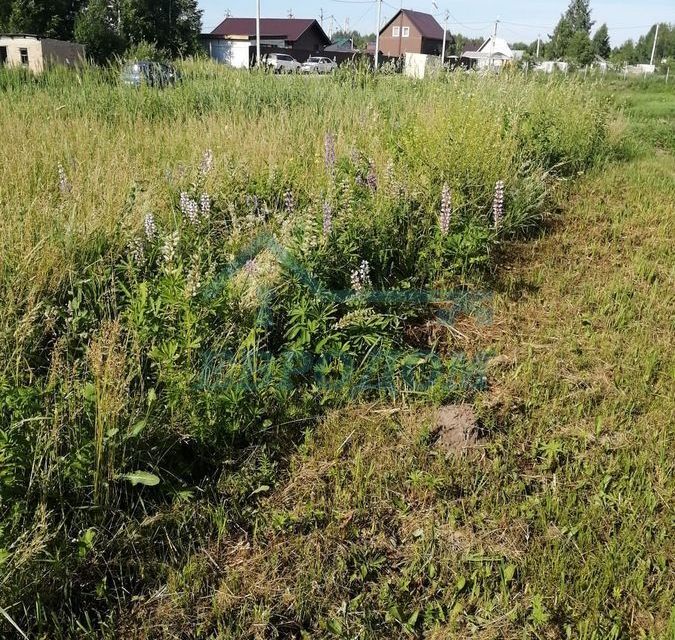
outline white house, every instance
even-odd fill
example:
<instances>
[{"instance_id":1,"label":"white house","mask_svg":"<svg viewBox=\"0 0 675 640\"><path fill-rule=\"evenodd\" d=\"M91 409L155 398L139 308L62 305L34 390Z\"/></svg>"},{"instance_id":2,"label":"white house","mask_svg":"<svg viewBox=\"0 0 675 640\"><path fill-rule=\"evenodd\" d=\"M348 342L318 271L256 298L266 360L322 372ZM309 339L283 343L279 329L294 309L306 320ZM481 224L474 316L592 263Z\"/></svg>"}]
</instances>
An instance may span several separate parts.
<instances>
[{"instance_id":1,"label":"white house","mask_svg":"<svg viewBox=\"0 0 675 640\"><path fill-rule=\"evenodd\" d=\"M479 69L498 68L509 62L516 62L522 59L524 52L519 50L513 50L504 38L491 36L479 47L477 51L467 51L462 54L462 58L475 62L475 66Z\"/></svg>"}]
</instances>

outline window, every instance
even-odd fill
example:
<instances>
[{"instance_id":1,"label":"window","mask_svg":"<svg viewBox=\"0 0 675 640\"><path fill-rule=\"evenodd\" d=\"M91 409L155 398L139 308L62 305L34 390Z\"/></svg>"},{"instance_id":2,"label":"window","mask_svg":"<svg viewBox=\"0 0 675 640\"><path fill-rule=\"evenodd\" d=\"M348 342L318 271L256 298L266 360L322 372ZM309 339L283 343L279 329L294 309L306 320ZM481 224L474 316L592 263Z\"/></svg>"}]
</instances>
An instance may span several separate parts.
<instances>
[{"instance_id":1,"label":"window","mask_svg":"<svg viewBox=\"0 0 675 640\"><path fill-rule=\"evenodd\" d=\"M2 66L6 63L7 59L7 47L3 46L4 47L0 47L0 66Z\"/></svg>"},{"instance_id":2,"label":"window","mask_svg":"<svg viewBox=\"0 0 675 640\"><path fill-rule=\"evenodd\" d=\"M392 33L392 37L396 37L395 38L400 36L400 27L398 26L394 26L393 29Z\"/></svg>"},{"instance_id":3,"label":"window","mask_svg":"<svg viewBox=\"0 0 675 640\"><path fill-rule=\"evenodd\" d=\"M26 48L20 48L19 50L20 54L21 64L26 66L29 64L28 49Z\"/></svg>"},{"instance_id":4,"label":"window","mask_svg":"<svg viewBox=\"0 0 675 640\"><path fill-rule=\"evenodd\" d=\"M405 26L403 27L402 28L402 37L409 37L409 27Z\"/></svg>"}]
</instances>

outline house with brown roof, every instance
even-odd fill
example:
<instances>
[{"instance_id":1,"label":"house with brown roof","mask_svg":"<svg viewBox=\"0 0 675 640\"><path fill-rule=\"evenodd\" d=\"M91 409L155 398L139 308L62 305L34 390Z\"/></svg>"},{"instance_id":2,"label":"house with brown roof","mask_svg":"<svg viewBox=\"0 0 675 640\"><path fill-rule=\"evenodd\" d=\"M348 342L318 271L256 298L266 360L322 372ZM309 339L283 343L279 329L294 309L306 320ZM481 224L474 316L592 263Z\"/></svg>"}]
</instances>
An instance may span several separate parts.
<instances>
[{"instance_id":1,"label":"house with brown roof","mask_svg":"<svg viewBox=\"0 0 675 640\"><path fill-rule=\"evenodd\" d=\"M332 43L316 19L278 18L260 18L260 31L261 49L263 53L282 52L287 53L302 62L312 55L323 51L323 49ZM256 43L256 18L234 18L230 17L222 21L211 33L202 35L200 39L212 58L236 67L249 66Z\"/></svg>"},{"instance_id":2,"label":"house with brown roof","mask_svg":"<svg viewBox=\"0 0 675 640\"><path fill-rule=\"evenodd\" d=\"M405 9L401 9L388 21L380 31L379 42L380 52L386 56L399 57L403 56L407 53L418 53L430 55L441 55L443 38L443 28L431 14Z\"/></svg>"}]
</instances>

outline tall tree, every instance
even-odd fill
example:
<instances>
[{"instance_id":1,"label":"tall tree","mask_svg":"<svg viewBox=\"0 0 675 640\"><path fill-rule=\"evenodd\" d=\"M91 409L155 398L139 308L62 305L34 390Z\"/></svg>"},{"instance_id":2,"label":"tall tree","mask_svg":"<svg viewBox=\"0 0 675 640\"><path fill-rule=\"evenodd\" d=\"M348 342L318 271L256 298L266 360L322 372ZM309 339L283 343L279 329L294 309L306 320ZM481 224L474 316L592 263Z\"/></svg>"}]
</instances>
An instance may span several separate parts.
<instances>
[{"instance_id":1,"label":"tall tree","mask_svg":"<svg viewBox=\"0 0 675 640\"><path fill-rule=\"evenodd\" d=\"M73 38L75 19L85 0L2 0L1 4L11 4L7 26L10 31L33 33L45 37L69 40Z\"/></svg>"},{"instance_id":2,"label":"tall tree","mask_svg":"<svg viewBox=\"0 0 675 640\"><path fill-rule=\"evenodd\" d=\"M594 49L593 44L588 34L584 30L579 30L574 33L569 42L566 56L568 60L575 63L580 66L590 65L594 58Z\"/></svg>"},{"instance_id":3,"label":"tall tree","mask_svg":"<svg viewBox=\"0 0 675 640\"><path fill-rule=\"evenodd\" d=\"M74 34L77 41L86 45L87 56L95 61L100 63L109 60L115 56L124 53L127 43L121 32L120 16L115 5L108 0L90 0L87 6L81 11L76 20Z\"/></svg>"},{"instance_id":4,"label":"tall tree","mask_svg":"<svg viewBox=\"0 0 675 640\"><path fill-rule=\"evenodd\" d=\"M593 37L593 46L596 54L604 59L608 59L611 53L610 38L609 39L608 29L606 24L602 24L595 33Z\"/></svg>"},{"instance_id":5,"label":"tall tree","mask_svg":"<svg viewBox=\"0 0 675 640\"><path fill-rule=\"evenodd\" d=\"M562 58L566 57L570 42L574 34L574 30L569 20L564 16L562 16L555 28L553 34L549 36L550 40L550 44L547 48L547 53L554 59Z\"/></svg>"},{"instance_id":6,"label":"tall tree","mask_svg":"<svg viewBox=\"0 0 675 640\"><path fill-rule=\"evenodd\" d=\"M198 36L201 30L202 11L198 9L197 0L122 0L122 9L124 33L130 44L138 44L142 42L154 43L157 47L164 50L173 56L190 54L196 51L198 47Z\"/></svg>"},{"instance_id":7,"label":"tall tree","mask_svg":"<svg viewBox=\"0 0 675 640\"><path fill-rule=\"evenodd\" d=\"M570 23L573 32L583 31L589 35L594 22L591 18L590 0L571 0L568 8L564 16L566 20Z\"/></svg>"}]
</instances>

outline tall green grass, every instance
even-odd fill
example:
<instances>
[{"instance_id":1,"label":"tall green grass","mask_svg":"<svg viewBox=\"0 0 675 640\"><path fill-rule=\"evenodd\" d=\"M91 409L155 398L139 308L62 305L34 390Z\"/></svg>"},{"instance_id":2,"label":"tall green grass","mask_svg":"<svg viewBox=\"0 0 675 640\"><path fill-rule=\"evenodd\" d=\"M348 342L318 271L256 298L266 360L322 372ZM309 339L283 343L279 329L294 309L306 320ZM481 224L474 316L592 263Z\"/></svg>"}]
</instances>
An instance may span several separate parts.
<instances>
[{"instance_id":1,"label":"tall green grass","mask_svg":"<svg viewBox=\"0 0 675 640\"><path fill-rule=\"evenodd\" d=\"M469 397L485 381L480 358L421 349L413 337L436 307L470 313L469 294L481 290L500 266L502 242L538 230L551 205L550 191L607 155L607 108L584 85L559 79L535 83L519 77L483 78L453 75L424 83L393 77L284 78L230 71L209 63L186 62L182 84L163 91L119 86L114 70L52 71L38 78L0 70L0 296L0 523L1 601L16 620L30 632L69 635L82 624L94 631L119 603L157 583L167 569L220 530L247 525L253 498L272 484L280 452L329 407L367 399L415 403ZM207 203L210 213L192 225L181 209L181 196ZM441 192L446 184L454 200L447 234L439 226ZM491 212L496 181L505 182L505 215L496 225ZM360 292L351 276L366 260L371 275ZM335 139L335 165L325 163L327 134ZM246 456L253 444L265 450L252 466ZM143 223L152 212L158 230L149 237ZM213 153L213 169L200 171L206 149Z\"/></svg>"}]
</instances>

